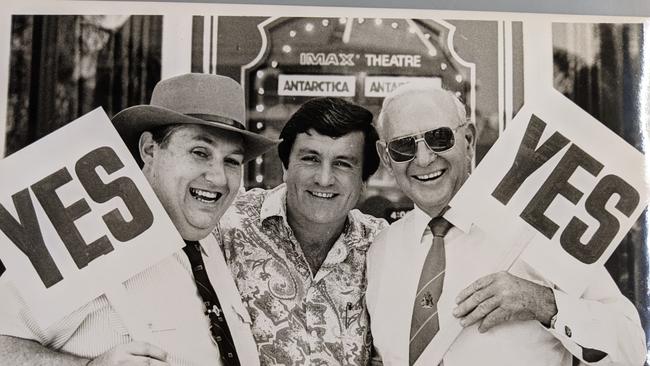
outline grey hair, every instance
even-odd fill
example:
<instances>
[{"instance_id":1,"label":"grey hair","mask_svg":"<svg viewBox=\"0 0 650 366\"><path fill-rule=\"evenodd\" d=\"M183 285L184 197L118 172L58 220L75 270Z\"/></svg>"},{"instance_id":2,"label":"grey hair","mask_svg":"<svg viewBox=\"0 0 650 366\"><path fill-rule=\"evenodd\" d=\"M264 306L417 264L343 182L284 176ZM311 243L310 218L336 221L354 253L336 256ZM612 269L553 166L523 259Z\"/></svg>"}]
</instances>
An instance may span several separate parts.
<instances>
[{"instance_id":1,"label":"grey hair","mask_svg":"<svg viewBox=\"0 0 650 366\"><path fill-rule=\"evenodd\" d=\"M385 140L386 134L384 127L386 122L388 119L388 110L390 105L397 100L408 95L419 93L431 95L442 92L449 96L453 101L459 118L462 124L473 124L473 122L468 118L465 106L461 100L452 92L446 89L443 89L427 82L413 82L399 86L387 95L383 101L380 113L375 123L375 127L379 134L381 140Z\"/></svg>"}]
</instances>

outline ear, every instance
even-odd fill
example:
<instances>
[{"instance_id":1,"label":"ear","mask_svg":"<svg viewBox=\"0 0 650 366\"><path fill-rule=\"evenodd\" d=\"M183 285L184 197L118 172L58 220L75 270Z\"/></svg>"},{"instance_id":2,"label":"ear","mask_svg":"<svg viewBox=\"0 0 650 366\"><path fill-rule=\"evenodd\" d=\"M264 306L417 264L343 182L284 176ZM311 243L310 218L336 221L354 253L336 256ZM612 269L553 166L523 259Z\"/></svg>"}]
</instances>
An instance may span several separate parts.
<instances>
[{"instance_id":1,"label":"ear","mask_svg":"<svg viewBox=\"0 0 650 366\"><path fill-rule=\"evenodd\" d=\"M390 158L388 154L386 144L384 141L379 140L377 141L376 142L376 149L381 161L382 165L388 171L391 176L393 175L392 167Z\"/></svg>"},{"instance_id":2,"label":"ear","mask_svg":"<svg viewBox=\"0 0 650 366\"><path fill-rule=\"evenodd\" d=\"M465 141L467 145L466 147L470 155L469 156L473 157L475 152L477 140L477 133L475 124L467 124L466 126L464 135Z\"/></svg>"},{"instance_id":3,"label":"ear","mask_svg":"<svg viewBox=\"0 0 650 366\"><path fill-rule=\"evenodd\" d=\"M158 145L153 139L153 135L148 131L146 131L141 134L139 141L139 152L141 160L143 161L145 166L151 162L158 147Z\"/></svg>"}]
</instances>

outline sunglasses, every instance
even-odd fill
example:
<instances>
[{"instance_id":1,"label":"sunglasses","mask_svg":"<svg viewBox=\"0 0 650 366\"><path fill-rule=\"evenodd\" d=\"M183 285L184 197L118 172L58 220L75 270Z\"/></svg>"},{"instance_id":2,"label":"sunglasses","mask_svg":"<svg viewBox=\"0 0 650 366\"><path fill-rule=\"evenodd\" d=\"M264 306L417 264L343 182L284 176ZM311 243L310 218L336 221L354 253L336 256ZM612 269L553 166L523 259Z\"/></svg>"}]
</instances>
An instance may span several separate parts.
<instances>
[{"instance_id":1,"label":"sunglasses","mask_svg":"<svg viewBox=\"0 0 650 366\"><path fill-rule=\"evenodd\" d=\"M452 148L455 144L455 131L466 124L461 124L455 128L443 127L408 136L402 137L389 141L386 146L387 151L391 159L397 163L403 163L408 162L414 159L417 151L417 145L419 141L424 141L427 147L432 151L436 153L444 152Z\"/></svg>"}]
</instances>

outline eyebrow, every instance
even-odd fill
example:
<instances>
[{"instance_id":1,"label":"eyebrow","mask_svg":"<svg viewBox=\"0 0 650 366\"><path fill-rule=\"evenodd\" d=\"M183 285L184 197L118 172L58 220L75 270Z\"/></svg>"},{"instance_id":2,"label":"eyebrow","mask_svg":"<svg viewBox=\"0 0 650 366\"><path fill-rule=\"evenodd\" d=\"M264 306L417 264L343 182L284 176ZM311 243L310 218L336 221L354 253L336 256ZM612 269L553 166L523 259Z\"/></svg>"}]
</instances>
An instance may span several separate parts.
<instances>
[{"instance_id":1,"label":"eyebrow","mask_svg":"<svg viewBox=\"0 0 650 366\"><path fill-rule=\"evenodd\" d=\"M210 145L217 145L216 141L210 137L205 135L195 135L193 139L197 141L205 142L206 143ZM244 155L245 153L241 143L239 143L237 148L233 151L229 153L229 155L233 154L237 154Z\"/></svg>"},{"instance_id":2,"label":"eyebrow","mask_svg":"<svg viewBox=\"0 0 650 366\"><path fill-rule=\"evenodd\" d=\"M338 159L345 160L349 161L355 164L359 164L359 159L353 156L349 155L336 155L333 159ZM312 154L316 155L321 156L322 154L315 150L306 148L302 148L297 151L298 154Z\"/></svg>"},{"instance_id":3,"label":"eyebrow","mask_svg":"<svg viewBox=\"0 0 650 366\"><path fill-rule=\"evenodd\" d=\"M215 143L214 139L202 134L196 134L193 139L199 141L204 142L210 144L215 144Z\"/></svg>"}]
</instances>

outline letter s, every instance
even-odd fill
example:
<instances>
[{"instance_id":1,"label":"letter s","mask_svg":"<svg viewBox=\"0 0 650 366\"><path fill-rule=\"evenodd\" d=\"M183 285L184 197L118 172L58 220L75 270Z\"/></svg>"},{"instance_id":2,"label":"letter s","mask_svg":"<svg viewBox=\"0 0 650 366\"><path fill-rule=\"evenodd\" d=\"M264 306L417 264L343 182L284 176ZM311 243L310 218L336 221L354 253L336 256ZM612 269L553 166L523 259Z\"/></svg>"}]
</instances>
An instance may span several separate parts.
<instances>
[{"instance_id":1,"label":"letter s","mask_svg":"<svg viewBox=\"0 0 650 366\"><path fill-rule=\"evenodd\" d=\"M146 202L132 180L127 177L121 177L105 184L99 177L95 169L100 165L109 175L125 167L112 148L105 146L91 151L80 159L75 166L76 173L81 183L89 195L95 202L104 203L114 197L120 197L134 218L128 223L118 210L114 209L103 215L103 219L112 235L121 242L126 242L136 237L153 225L153 215Z\"/></svg>"},{"instance_id":2,"label":"letter s","mask_svg":"<svg viewBox=\"0 0 650 366\"><path fill-rule=\"evenodd\" d=\"M640 202L639 192L621 178L615 175L608 175L600 180L592 192L587 198L585 204L586 211L598 221L600 225L590 240L585 245L579 241L587 228L586 224L574 216L560 236L560 242L564 250L583 263L592 264L598 260L619 231L620 225L615 216L605 210L605 205L614 194L618 194L620 198L615 207L629 218Z\"/></svg>"}]
</instances>

